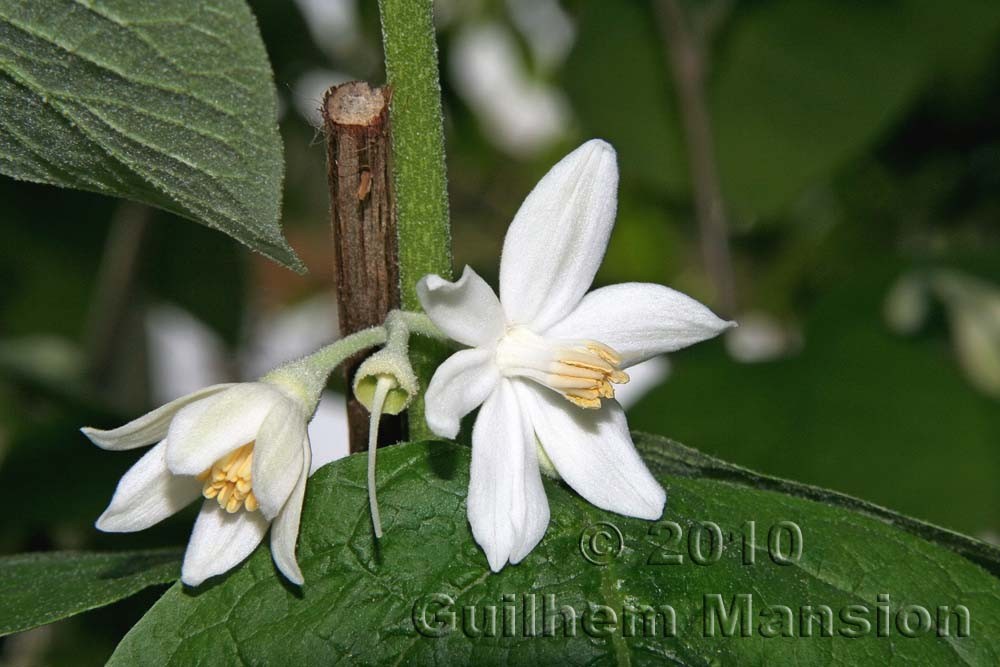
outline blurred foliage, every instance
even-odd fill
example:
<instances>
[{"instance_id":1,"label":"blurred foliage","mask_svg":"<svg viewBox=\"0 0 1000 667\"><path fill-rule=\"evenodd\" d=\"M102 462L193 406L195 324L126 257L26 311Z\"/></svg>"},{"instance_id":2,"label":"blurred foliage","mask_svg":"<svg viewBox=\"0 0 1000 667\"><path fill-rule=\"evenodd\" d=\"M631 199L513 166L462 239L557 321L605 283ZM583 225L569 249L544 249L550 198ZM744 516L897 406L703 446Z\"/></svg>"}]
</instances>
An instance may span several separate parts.
<instances>
[{"instance_id":1,"label":"blurred foliage","mask_svg":"<svg viewBox=\"0 0 1000 667\"><path fill-rule=\"evenodd\" d=\"M975 390L955 359L950 321L936 305L926 326L912 336L897 336L882 320L884 297L900 275L926 269L954 269L1000 286L1000 6L991 1L755 0L751 2L685 3L687 11L713 20L708 87L722 186L731 217L733 252L742 312L763 313L800 342L775 358L751 365L734 361L721 341L675 354L673 375L633 410L630 423L760 471L847 492L913 516L979 535L1000 535L1000 403ZM701 268L685 151L655 3L571 0L561 3L576 34L566 55L544 63L513 13L517 1L440 2L440 44L456 261L495 281L503 232L523 198L552 162L583 139L598 135L615 143L622 172L618 223L598 282L645 280L665 283L704 299L711 293ZM91 336L101 295L98 284L118 203L108 198L1 179L0 203L0 501L19 508L0 524L0 549L141 548L183 543L191 524L183 515L139 536L100 535L91 526L135 454L101 452L84 441L77 427L121 422L145 402L149 376L129 384L98 379L94 371ZM304 113L319 106L321 92L304 81L383 78L375 3L330 3L355 9L341 29L323 31L294 2L252 1L274 69L287 160L282 225L311 274L302 278L253 256L221 234L158 212L150 216L126 302L132 322L116 329L114 364L145 376L143 309L168 301L196 315L222 336L234 361L259 318L329 288L330 258L323 139ZM453 45L464 26L493 24L513 36L524 76L566 97L571 117L564 134L517 156L504 151L448 74L458 58ZM42 649L28 651L37 664L99 663L142 610L133 602L52 626ZM88 655L75 651L86 636Z\"/></svg>"},{"instance_id":2,"label":"blurred foliage","mask_svg":"<svg viewBox=\"0 0 1000 667\"><path fill-rule=\"evenodd\" d=\"M977 392L960 373L940 327L937 336L901 338L889 331L880 318L885 291L903 264L876 256L861 261L856 255L850 265L837 270L835 279L804 315L804 349L793 357L768 363L737 365L725 354L722 344L703 345L672 356L673 371L669 381L643 399L630 413L631 428L657 430L699 442L699 449L727 460L764 469L773 474L849 493L953 529L979 535L998 529L995 508L1000 506L1000 413L996 401Z\"/></svg>"}]
</instances>

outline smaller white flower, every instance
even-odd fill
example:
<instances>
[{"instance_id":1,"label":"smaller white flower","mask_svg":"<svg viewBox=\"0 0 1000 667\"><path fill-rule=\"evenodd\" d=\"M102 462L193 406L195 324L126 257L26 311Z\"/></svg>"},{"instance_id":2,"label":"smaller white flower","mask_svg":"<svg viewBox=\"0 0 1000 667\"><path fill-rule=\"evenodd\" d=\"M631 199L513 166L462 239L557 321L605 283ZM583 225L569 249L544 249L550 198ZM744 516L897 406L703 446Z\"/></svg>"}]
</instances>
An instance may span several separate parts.
<instances>
[{"instance_id":1,"label":"smaller white flower","mask_svg":"<svg viewBox=\"0 0 1000 667\"><path fill-rule=\"evenodd\" d=\"M627 369L643 361L713 337L735 324L721 319L695 300L660 284L625 283L588 291L604 254L616 214L618 175L615 151L605 142L592 139L565 157L546 174L525 200L507 231L501 260L499 296L468 266L459 280L451 283L434 274L424 277L416 287L420 301L431 320L450 338L468 347L450 356L436 371L426 392L426 419L431 430L441 437L455 438L463 416L482 405L473 428L468 510L471 529L494 571L522 560L544 536L550 517L539 468L551 469L592 505L620 514L651 520L661 517L667 495L637 454L613 386L629 382Z\"/></svg>"},{"instance_id":2,"label":"smaller white flower","mask_svg":"<svg viewBox=\"0 0 1000 667\"><path fill-rule=\"evenodd\" d=\"M157 443L123 476L107 509L96 522L97 529L108 532L131 532L145 529L172 515L202 495L205 499L188 544L182 568L182 581L193 587L240 564L260 543L270 527L271 554L278 569L292 582L301 586L304 580L294 554L311 455L306 426L313 409L304 398L268 381L215 385L181 397L115 430L81 429L97 446L110 450L127 450Z\"/></svg>"}]
</instances>

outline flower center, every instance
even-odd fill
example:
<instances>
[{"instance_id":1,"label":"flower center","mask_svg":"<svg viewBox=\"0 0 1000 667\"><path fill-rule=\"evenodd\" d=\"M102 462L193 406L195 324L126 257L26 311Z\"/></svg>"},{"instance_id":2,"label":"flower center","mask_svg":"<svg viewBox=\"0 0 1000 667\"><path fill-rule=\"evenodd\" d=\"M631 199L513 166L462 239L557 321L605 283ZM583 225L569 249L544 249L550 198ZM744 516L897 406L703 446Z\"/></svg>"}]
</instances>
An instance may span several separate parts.
<instances>
[{"instance_id":1,"label":"flower center","mask_svg":"<svg viewBox=\"0 0 1000 667\"><path fill-rule=\"evenodd\" d=\"M523 327L511 327L499 342L496 355L497 362L503 374L509 377L525 377L556 391L577 406L589 409L601 408L601 398L613 399L615 394L612 384L623 384L629 381L628 375L620 370L621 357L615 350L599 342L591 340L550 340L538 335Z\"/></svg>"},{"instance_id":2,"label":"flower center","mask_svg":"<svg viewBox=\"0 0 1000 667\"><path fill-rule=\"evenodd\" d=\"M203 496L207 499L215 498L221 507L230 513L235 513L242 507L251 512L255 511L260 507L252 489L252 467L254 442L252 441L219 459L208 469L196 477L203 482Z\"/></svg>"}]
</instances>

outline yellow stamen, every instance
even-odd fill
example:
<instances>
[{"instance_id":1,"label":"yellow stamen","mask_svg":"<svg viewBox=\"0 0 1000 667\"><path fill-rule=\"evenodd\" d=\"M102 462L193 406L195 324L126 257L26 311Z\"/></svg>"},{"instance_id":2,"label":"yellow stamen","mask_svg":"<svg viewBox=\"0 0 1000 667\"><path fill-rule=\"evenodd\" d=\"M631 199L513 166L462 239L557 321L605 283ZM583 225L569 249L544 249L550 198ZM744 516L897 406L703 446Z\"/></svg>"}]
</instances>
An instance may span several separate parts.
<instances>
[{"instance_id":1,"label":"yellow stamen","mask_svg":"<svg viewBox=\"0 0 1000 667\"><path fill-rule=\"evenodd\" d=\"M256 511L259 507L258 502L254 494L250 492L244 501L244 505L247 510L251 512Z\"/></svg>"},{"instance_id":2,"label":"yellow stamen","mask_svg":"<svg viewBox=\"0 0 1000 667\"><path fill-rule=\"evenodd\" d=\"M590 340L549 340L522 327L515 327L509 330L498 346L497 361L505 375L523 377L533 380L558 392L575 405L588 409L600 409L602 399L613 399L615 395L613 384L623 384L629 382L629 376L620 370L621 358L617 352L605 344Z\"/></svg>"},{"instance_id":3,"label":"yellow stamen","mask_svg":"<svg viewBox=\"0 0 1000 667\"><path fill-rule=\"evenodd\" d=\"M254 442L250 442L216 461L212 467L197 475L196 479L203 482L203 496L207 499L216 499L220 506L230 513L236 513L241 507L251 512L255 511L259 508L259 504L252 491L252 466Z\"/></svg>"}]
</instances>

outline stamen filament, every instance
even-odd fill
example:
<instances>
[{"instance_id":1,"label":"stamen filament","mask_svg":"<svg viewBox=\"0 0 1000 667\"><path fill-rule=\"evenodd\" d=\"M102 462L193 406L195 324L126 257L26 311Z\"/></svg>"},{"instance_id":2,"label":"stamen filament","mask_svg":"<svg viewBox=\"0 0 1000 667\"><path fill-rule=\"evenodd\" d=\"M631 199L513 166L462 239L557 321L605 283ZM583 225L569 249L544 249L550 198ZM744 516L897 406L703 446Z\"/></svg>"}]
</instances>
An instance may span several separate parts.
<instances>
[{"instance_id":1,"label":"stamen filament","mask_svg":"<svg viewBox=\"0 0 1000 667\"><path fill-rule=\"evenodd\" d=\"M513 327L508 330L498 347L496 360L507 377L524 377L552 389L577 406L588 409L600 409L602 399L613 399L615 395L613 384L623 384L629 381L628 375L620 370L621 356L609 346L594 340L552 340L538 335L523 327Z\"/></svg>"}]
</instances>

